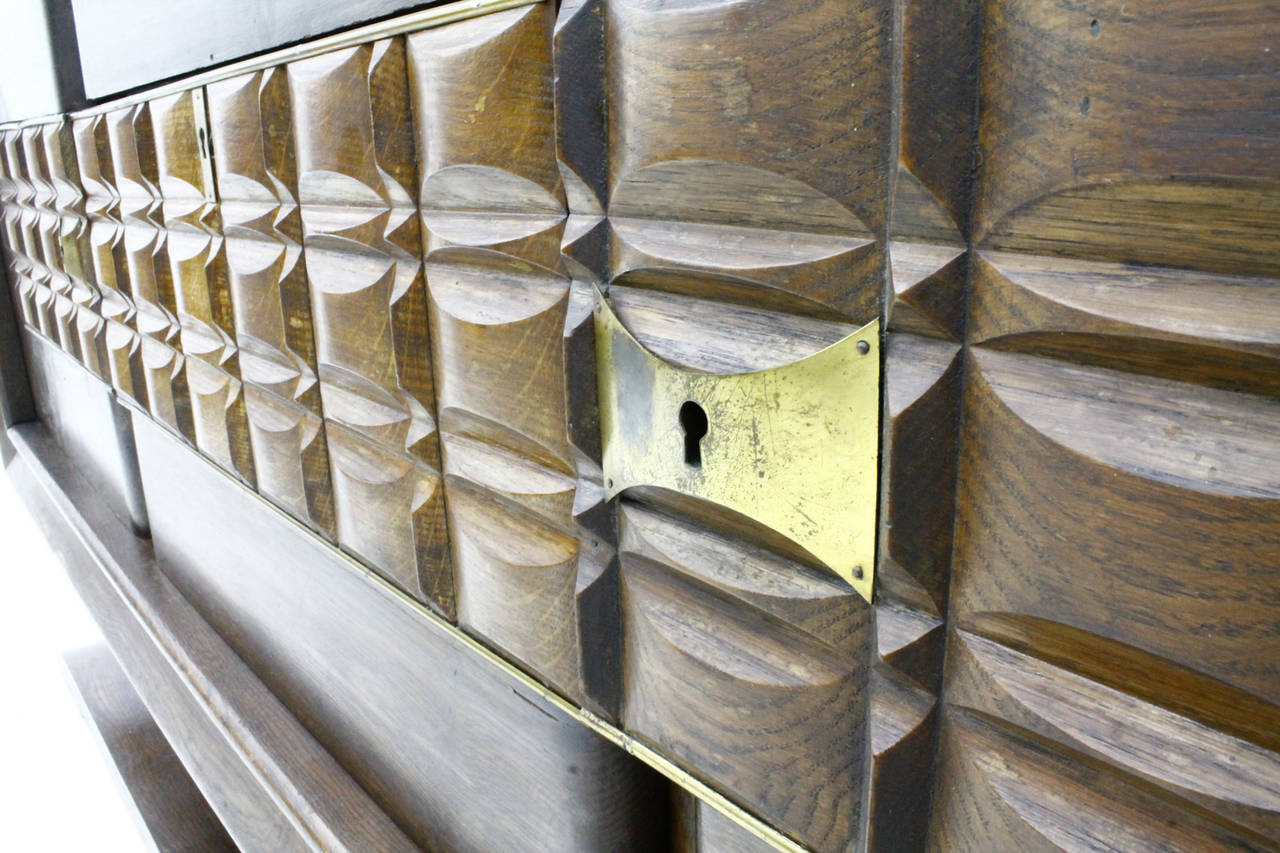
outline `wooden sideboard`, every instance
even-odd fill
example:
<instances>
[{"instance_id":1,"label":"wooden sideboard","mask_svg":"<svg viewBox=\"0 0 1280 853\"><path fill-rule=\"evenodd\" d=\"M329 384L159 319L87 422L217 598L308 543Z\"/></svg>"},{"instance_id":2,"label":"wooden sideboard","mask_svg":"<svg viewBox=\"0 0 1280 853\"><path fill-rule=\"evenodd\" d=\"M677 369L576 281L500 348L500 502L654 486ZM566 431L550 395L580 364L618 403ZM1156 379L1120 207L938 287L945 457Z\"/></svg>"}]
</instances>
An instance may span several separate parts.
<instances>
[{"instance_id":1,"label":"wooden sideboard","mask_svg":"<svg viewBox=\"0 0 1280 853\"><path fill-rule=\"evenodd\" d=\"M0 208L9 285L0 297L0 358L10 475L43 525L137 693L229 835L241 849L624 850L1280 850L1280 11L1261 2L798 0L469 0L420 9L209 68L169 45L148 88L121 94L103 77L84 90L111 96L58 115L0 126ZM82 19L81 54L104 61ZM213 62L239 54L209 37Z\"/></svg>"}]
</instances>

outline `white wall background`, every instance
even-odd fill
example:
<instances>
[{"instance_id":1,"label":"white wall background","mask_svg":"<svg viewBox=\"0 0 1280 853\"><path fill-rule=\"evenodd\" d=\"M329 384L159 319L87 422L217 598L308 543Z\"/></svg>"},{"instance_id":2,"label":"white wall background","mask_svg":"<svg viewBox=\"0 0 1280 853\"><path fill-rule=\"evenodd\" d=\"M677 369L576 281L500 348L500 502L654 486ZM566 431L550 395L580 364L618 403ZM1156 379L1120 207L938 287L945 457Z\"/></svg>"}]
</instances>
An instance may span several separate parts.
<instances>
[{"instance_id":1,"label":"white wall background","mask_svg":"<svg viewBox=\"0 0 1280 853\"><path fill-rule=\"evenodd\" d=\"M0 0L0 121L17 120L57 113L59 104L43 3L38 0Z\"/></svg>"},{"instance_id":2,"label":"white wall background","mask_svg":"<svg viewBox=\"0 0 1280 853\"><path fill-rule=\"evenodd\" d=\"M65 652L102 641L101 634L7 478L0 473L0 847L7 851L124 853L147 850L135 822L135 812L127 805L99 742L84 720L62 669L61 658Z\"/></svg>"}]
</instances>

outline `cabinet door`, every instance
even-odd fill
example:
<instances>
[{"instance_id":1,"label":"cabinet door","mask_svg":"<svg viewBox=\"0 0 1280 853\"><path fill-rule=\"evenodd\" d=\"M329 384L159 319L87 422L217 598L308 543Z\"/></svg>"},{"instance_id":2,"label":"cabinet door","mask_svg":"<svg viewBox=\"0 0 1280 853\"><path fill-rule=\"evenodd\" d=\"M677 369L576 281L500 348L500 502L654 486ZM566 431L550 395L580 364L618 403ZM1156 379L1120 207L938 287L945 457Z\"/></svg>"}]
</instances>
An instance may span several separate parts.
<instances>
[{"instance_id":1,"label":"cabinet door","mask_svg":"<svg viewBox=\"0 0 1280 853\"><path fill-rule=\"evenodd\" d=\"M744 519L664 491L630 489L618 502L622 640L621 724L795 838L818 849L1214 848L1264 846L1277 835L1280 546L1280 289L1276 85L1275 14L1256 4L1106 3L1087 9L1054 0L950 3L656 3L605 0L562 7L557 32L559 148L570 214L564 251L643 345L669 363L712 374L763 369L799 360L878 316L885 323L879 550L873 607L827 571ZM603 130L592 129L589 94L605 105ZM574 73L603 55L602 75L578 80ZM582 46L597 26L600 49Z\"/></svg>"}]
</instances>

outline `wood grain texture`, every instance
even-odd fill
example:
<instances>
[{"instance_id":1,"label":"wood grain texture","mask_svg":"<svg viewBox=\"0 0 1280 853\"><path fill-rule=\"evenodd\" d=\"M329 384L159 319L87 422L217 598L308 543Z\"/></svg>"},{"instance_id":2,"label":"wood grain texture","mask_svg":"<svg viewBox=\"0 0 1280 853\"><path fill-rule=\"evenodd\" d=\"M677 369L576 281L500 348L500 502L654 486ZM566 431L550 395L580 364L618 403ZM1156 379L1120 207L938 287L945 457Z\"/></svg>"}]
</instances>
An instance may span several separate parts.
<instances>
[{"instance_id":1,"label":"wood grain texture","mask_svg":"<svg viewBox=\"0 0 1280 853\"><path fill-rule=\"evenodd\" d=\"M206 87L214 178L196 170L200 112L191 93L48 124L0 128L0 213L17 304L28 329L76 356L167 427L219 459L264 495L574 700L605 716L757 815L815 849L1274 849L1277 826L1280 513L1280 302L1276 10L1258 1L968 0L940 5L908 0L563 0L347 48ZM712 506L649 490L602 502L591 304L596 287L646 349L688 370L726 374L786 365L834 343L877 315L885 328L876 600L870 607L766 530ZM363 783L418 834L444 813L420 797L424 780L370 732L415 730L385 686L357 713L322 698L330 682L292 669L253 580L189 563L181 571L192 596ZM710 852L746 843L701 803L676 802L677 847ZM269 600L321 609L298 569L291 600L276 578ZM348 626L364 649L386 648L371 626ZM239 380L244 412L219 409Z\"/></svg>"},{"instance_id":2,"label":"wood grain texture","mask_svg":"<svg viewBox=\"0 0 1280 853\"><path fill-rule=\"evenodd\" d=\"M556 161L551 46L553 8L543 4L506 11L407 37L416 123L421 205L434 360L460 623L513 655L565 693L613 716L616 689L592 680L584 657L616 640L616 597L593 594L594 587L617 586L612 532L605 518L594 412L570 409L595 378L590 291L569 278L560 257L566 205ZM595 624L607 632L601 637L587 634Z\"/></svg>"},{"instance_id":3,"label":"wood grain texture","mask_svg":"<svg viewBox=\"0 0 1280 853\"><path fill-rule=\"evenodd\" d=\"M140 337L132 322L136 312L130 293L129 274L123 242L123 227L119 218L118 197L112 185L114 172L104 119L101 115L73 121L78 163L86 195L85 203L90 222L90 247L94 278L102 298L100 310L105 322L104 342L113 386L117 391L145 407L148 399L140 351Z\"/></svg>"},{"instance_id":4,"label":"wood grain texture","mask_svg":"<svg viewBox=\"0 0 1280 853\"><path fill-rule=\"evenodd\" d=\"M968 613L1016 613L1070 624L1161 655L1274 702L1280 699L1276 670L1273 591L1280 571L1279 458L1271 435L1280 407L1275 400L984 351L971 378L961 499L959 562L965 567L953 600ZM1107 522L1103 531L1094 528L1103 493Z\"/></svg>"},{"instance_id":5,"label":"wood grain texture","mask_svg":"<svg viewBox=\"0 0 1280 853\"><path fill-rule=\"evenodd\" d=\"M29 262L22 243L19 222L22 215L24 164L16 144L18 132L16 128L0 129L0 222L3 226L3 239L0 243L0 281L3 291L0 295L0 421L6 426L34 419L37 415L36 403L30 387L21 336L22 328L36 322L31 301L32 286L27 275ZM0 442L0 447L7 460L13 450L6 440Z\"/></svg>"},{"instance_id":6,"label":"wood grain texture","mask_svg":"<svg viewBox=\"0 0 1280 853\"><path fill-rule=\"evenodd\" d=\"M1280 683L1276 588L1280 578L1275 301L1277 267L1275 61L1268 51L1280 24L1273 11L1250 3L1104 3L1091 6L1039 0L984 4L979 45L979 160L973 196L974 237L950 623L943 723L929 844L937 849L1275 849L1280 771L1275 736Z\"/></svg>"},{"instance_id":7,"label":"wood grain texture","mask_svg":"<svg viewBox=\"0 0 1280 853\"><path fill-rule=\"evenodd\" d=\"M624 637L624 725L693 767L708 773L733 796L753 805L786 832L797 834L817 849L839 849L857 828L867 712L867 668L857 654L868 649L871 631L868 605L846 584L820 571L779 558L763 549L710 534L699 526L631 504L620 511Z\"/></svg>"},{"instance_id":8,"label":"wood grain texture","mask_svg":"<svg viewBox=\"0 0 1280 853\"><path fill-rule=\"evenodd\" d=\"M1209 3L1128 3L1112 0L1083 9L1068 0L988 2L982 22L981 147L984 161L975 190L975 234L984 247L1020 247L1040 253L1193 268L1224 273L1276 273L1276 164L1280 143L1275 133L1274 89L1277 59L1273 50L1280 23L1268 5L1231 0Z\"/></svg>"},{"instance_id":9,"label":"wood grain texture","mask_svg":"<svg viewBox=\"0 0 1280 853\"><path fill-rule=\"evenodd\" d=\"M11 434L20 454L12 478L139 694L238 846L247 850L412 850L417 848L317 742L183 597L156 564L150 543L138 537L97 498L96 485L82 477L73 460L60 451L39 423L21 426ZM184 445L175 443L191 463L204 466ZM147 428L162 436L172 434L149 420Z\"/></svg>"},{"instance_id":10,"label":"wood grain texture","mask_svg":"<svg viewBox=\"0 0 1280 853\"><path fill-rule=\"evenodd\" d=\"M301 60L288 66L305 258L311 295L319 384L326 425L338 542L450 617L455 611L454 582L447 549L438 437L422 268L421 228L415 205L418 193L403 39L394 38Z\"/></svg>"},{"instance_id":11,"label":"wood grain texture","mask_svg":"<svg viewBox=\"0 0 1280 853\"><path fill-rule=\"evenodd\" d=\"M234 475L253 485L256 479L249 443L249 428L241 379L224 238L215 198L204 90L189 90L147 103L153 129L159 178L158 187L174 301L195 443L199 450Z\"/></svg>"},{"instance_id":12,"label":"wood grain texture","mask_svg":"<svg viewBox=\"0 0 1280 853\"><path fill-rule=\"evenodd\" d=\"M883 253L887 183L883 162L888 139L891 6L887 3L843 4L804 2L783 8L760 2L686 4L671 9L641 0L604 3L604 43L608 77L610 278L643 282L647 271L665 271L668 286L700 290L705 279L759 303L775 299L793 310L842 315L863 323L875 312Z\"/></svg>"},{"instance_id":13,"label":"wood grain texture","mask_svg":"<svg viewBox=\"0 0 1280 853\"><path fill-rule=\"evenodd\" d=\"M49 170L42 141L42 127L32 126L27 128L13 127L3 132L3 146L6 176L4 221L10 249L6 261L13 282L21 317L25 324L39 331L70 351L75 351L74 318L75 305L69 300L70 278L62 274L58 244L60 224L56 211L55 188L47 176Z\"/></svg>"},{"instance_id":14,"label":"wood grain texture","mask_svg":"<svg viewBox=\"0 0 1280 853\"><path fill-rule=\"evenodd\" d=\"M89 370L109 382L110 378L105 345L105 323L100 314L101 293L93 282L89 225L85 212L84 196L71 122L64 119L43 125L42 133L48 177L54 188L54 209L58 217L58 269L66 278L65 293L74 305L74 322L68 322L77 345L70 349Z\"/></svg>"},{"instance_id":15,"label":"wood grain texture","mask_svg":"<svg viewBox=\"0 0 1280 853\"><path fill-rule=\"evenodd\" d=\"M162 226L161 203L154 126L147 104L138 104L106 112L103 117L113 175L109 190L113 190L120 218L119 245L122 249L133 311L128 323L136 332L146 404L153 417L194 444L195 432L183 355L179 348L177 310L165 231Z\"/></svg>"},{"instance_id":16,"label":"wood grain texture","mask_svg":"<svg viewBox=\"0 0 1280 853\"><path fill-rule=\"evenodd\" d=\"M712 853L764 853L773 849L770 845L753 835L695 797L677 788L673 793L672 812L672 833L670 849L673 853Z\"/></svg>"},{"instance_id":17,"label":"wood grain texture","mask_svg":"<svg viewBox=\"0 0 1280 853\"><path fill-rule=\"evenodd\" d=\"M165 738L105 642L70 652L62 658L67 680L78 700L85 720L96 735L121 787L121 793L135 809L135 817L143 836L155 850L189 853L238 850Z\"/></svg>"},{"instance_id":18,"label":"wood grain texture","mask_svg":"<svg viewBox=\"0 0 1280 853\"><path fill-rule=\"evenodd\" d=\"M624 0L563 3L555 26L557 145L569 214L562 243L570 276L602 287L628 331L656 355L684 367L718 374L790 364L846 336L880 312L888 213L892 7L888 4L718 2L666 4ZM818 849L842 849L863 833L872 627L870 609L841 582L777 549L776 536L708 506L674 501L667 495L629 493L619 506L623 642L622 724L791 835ZM691 842L713 850L722 842L708 836Z\"/></svg>"},{"instance_id":19,"label":"wood grain texture","mask_svg":"<svg viewBox=\"0 0 1280 853\"><path fill-rule=\"evenodd\" d=\"M287 75L283 68L274 68L206 86L210 142L217 158L216 179L241 380L257 487L260 493L331 540L336 537L328 448L322 421L313 324L298 205L297 173Z\"/></svg>"},{"instance_id":20,"label":"wood grain texture","mask_svg":"<svg viewBox=\"0 0 1280 853\"><path fill-rule=\"evenodd\" d=\"M972 258L970 214L978 96L976 47L981 18L978 0L939 4L909 1L897 4L894 120L897 131L886 167L890 182L881 444L880 524L875 615L876 655L869 687L871 705L869 807L865 844L868 850L918 850L924 847L931 792L920 780L932 778L949 603L964 354L962 348L967 318L966 298Z\"/></svg>"}]
</instances>

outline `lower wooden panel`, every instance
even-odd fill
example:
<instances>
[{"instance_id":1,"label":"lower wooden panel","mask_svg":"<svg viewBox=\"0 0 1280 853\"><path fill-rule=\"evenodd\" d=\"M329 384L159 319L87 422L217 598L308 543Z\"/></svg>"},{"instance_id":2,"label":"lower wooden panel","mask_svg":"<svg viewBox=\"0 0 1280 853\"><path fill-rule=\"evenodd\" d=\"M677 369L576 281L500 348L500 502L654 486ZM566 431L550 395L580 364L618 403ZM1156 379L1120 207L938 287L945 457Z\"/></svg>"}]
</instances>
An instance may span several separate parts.
<instances>
[{"instance_id":1,"label":"lower wooden panel","mask_svg":"<svg viewBox=\"0 0 1280 853\"><path fill-rule=\"evenodd\" d=\"M114 401L109 387L47 339L35 334L29 328L22 331L21 338L25 348L36 412L40 420L67 453L71 455L100 490L114 513L140 530L146 529L146 516L141 497L132 445L132 433L127 413Z\"/></svg>"},{"instance_id":2,"label":"lower wooden panel","mask_svg":"<svg viewBox=\"0 0 1280 853\"><path fill-rule=\"evenodd\" d=\"M68 682L79 700L83 715L98 737L107 758L135 811L144 835L158 851L178 853L211 853L238 849L161 732L108 646L101 643L71 652L63 658Z\"/></svg>"},{"instance_id":3,"label":"lower wooden panel","mask_svg":"<svg viewBox=\"0 0 1280 853\"><path fill-rule=\"evenodd\" d=\"M419 845L436 850L654 850L667 845L667 785L665 780L510 675L481 663L476 653L423 613L421 606L328 547L185 448L147 418L133 418L156 555L175 584L317 738Z\"/></svg>"}]
</instances>

